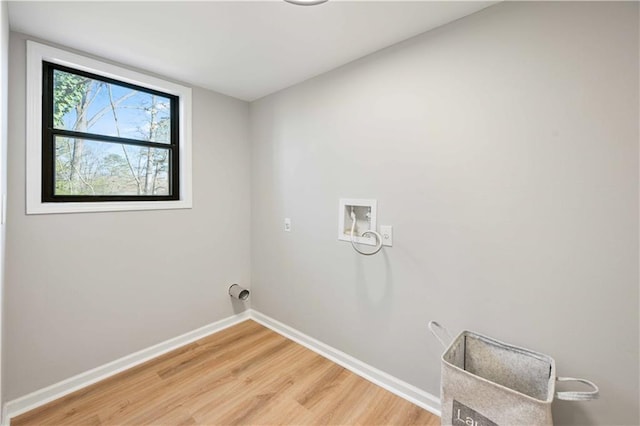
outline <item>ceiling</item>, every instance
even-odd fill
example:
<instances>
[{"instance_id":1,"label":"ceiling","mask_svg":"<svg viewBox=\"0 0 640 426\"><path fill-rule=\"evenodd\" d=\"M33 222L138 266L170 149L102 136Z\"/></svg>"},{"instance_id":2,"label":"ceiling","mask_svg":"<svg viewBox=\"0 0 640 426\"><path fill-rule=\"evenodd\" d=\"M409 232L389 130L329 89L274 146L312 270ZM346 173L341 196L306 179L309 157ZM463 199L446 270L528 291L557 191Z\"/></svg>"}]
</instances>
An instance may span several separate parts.
<instances>
[{"instance_id":1,"label":"ceiling","mask_svg":"<svg viewBox=\"0 0 640 426\"><path fill-rule=\"evenodd\" d=\"M278 0L257 1L167 1L117 2L77 1L66 2L44 1L9 1L9 19L11 29L108 59L189 83L244 100L251 101L300 82L381 49L489 6L496 1L356 1L332 0L319 6L297 6Z\"/></svg>"}]
</instances>

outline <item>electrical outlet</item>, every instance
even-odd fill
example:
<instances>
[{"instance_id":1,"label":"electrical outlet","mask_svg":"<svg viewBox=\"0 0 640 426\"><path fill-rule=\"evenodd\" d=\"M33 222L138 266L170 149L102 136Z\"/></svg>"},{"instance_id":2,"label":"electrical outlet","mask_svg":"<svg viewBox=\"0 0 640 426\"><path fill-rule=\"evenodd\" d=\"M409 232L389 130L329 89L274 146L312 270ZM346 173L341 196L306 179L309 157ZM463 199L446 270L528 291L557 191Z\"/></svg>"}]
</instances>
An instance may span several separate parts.
<instances>
[{"instance_id":1,"label":"electrical outlet","mask_svg":"<svg viewBox=\"0 0 640 426\"><path fill-rule=\"evenodd\" d=\"M393 244L393 233L392 226L380 226L380 233L382 237L382 245L385 246L392 246Z\"/></svg>"},{"instance_id":2,"label":"electrical outlet","mask_svg":"<svg viewBox=\"0 0 640 426\"><path fill-rule=\"evenodd\" d=\"M287 232L291 232L291 219L289 218L285 218L284 221L284 231Z\"/></svg>"}]
</instances>

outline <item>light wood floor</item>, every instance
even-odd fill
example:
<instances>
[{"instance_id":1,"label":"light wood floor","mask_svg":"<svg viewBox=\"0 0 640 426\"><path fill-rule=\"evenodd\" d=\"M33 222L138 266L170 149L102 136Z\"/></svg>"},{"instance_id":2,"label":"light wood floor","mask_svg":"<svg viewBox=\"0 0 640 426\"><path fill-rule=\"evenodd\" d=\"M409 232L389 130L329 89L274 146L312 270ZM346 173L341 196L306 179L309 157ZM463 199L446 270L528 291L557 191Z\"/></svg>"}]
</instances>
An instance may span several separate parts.
<instances>
[{"instance_id":1,"label":"light wood floor","mask_svg":"<svg viewBox=\"0 0 640 426\"><path fill-rule=\"evenodd\" d=\"M257 425L278 424L301 425L439 425L439 418L375 385L305 348L254 322L249 320L188 345L17 417L11 421L11 426L80 424L93 425L190 425L194 424L223 425Z\"/></svg>"}]
</instances>

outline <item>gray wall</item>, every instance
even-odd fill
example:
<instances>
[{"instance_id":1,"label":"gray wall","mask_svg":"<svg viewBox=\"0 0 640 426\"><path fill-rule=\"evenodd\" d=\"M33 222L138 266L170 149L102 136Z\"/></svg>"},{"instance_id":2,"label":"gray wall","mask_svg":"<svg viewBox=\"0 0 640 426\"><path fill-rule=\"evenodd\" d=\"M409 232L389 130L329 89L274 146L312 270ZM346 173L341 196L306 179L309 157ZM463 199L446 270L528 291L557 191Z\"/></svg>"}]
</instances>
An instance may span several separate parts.
<instances>
[{"instance_id":1,"label":"gray wall","mask_svg":"<svg viewBox=\"0 0 640 426\"><path fill-rule=\"evenodd\" d=\"M9 29L7 2L0 2L0 198L6 193L6 158L7 136L8 112L8 63ZM4 272L5 266L4 262L5 254L5 224L3 220L0 226L0 407L2 407L5 400L3 389L3 377L4 365L3 349L4 323L3 319L4 315L3 307L4 303ZM2 414L0 414L0 421L2 421Z\"/></svg>"},{"instance_id":2,"label":"gray wall","mask_svg":"<svg viewBox=\"0 0 640 426\"><path fill-rule=\"evenodd\" d=\"M640 424L638 412L638 104L638 3L513 3L500 4L251 104L252 178L252 307L433 394L438 394L440 345L427 333L426 322L435 318L456 332L468 328L554 356L560 375L591 378L601 386L602 399L588 403L557 403L553 411L559 424ZM378 199L378 224L394 226L394 246L370 258L357 255L347 242L337 242L337 206L339 197ZM283 232L284 217L292 218L292 233Z\"/></svg>"},{"instance_id":3,"label":"gray wall","mask_svg":"<svg viewBox=\"0 0 640 426\"><path fill-rule=\"evenodd\" d=\"M11 33L10 60L9 198L7 249L5 354L6 358L6 399L10 400L136 351L234 314L227 292L230 282L249 284L249 173L248 104L199 88L193 89L193 210L46 215L25 215L25 37Z\"/></svg>"}]
</instances>

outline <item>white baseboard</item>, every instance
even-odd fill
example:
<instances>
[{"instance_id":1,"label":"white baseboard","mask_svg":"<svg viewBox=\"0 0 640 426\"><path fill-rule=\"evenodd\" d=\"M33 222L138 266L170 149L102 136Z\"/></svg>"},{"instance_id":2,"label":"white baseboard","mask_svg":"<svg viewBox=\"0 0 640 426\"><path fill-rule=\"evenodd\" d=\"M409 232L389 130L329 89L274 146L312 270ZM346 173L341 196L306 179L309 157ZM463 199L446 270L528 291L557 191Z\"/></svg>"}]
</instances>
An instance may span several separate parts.
<instances>
[{"instance_id":1,"label":"white baseboard","mask_svg":"<svg viewBox=\"0 0 640 426\"><path fill-rule=\"evenodd\" d=\"M278 321L252 309L251 318L255 321L319 354L371 382L412 403L438 416L441 415L439 398L427 392L363 362L343 352L313 338Z\"/></svg>"},{"instance_id":2,"label":"white baseboard","mask_svg":"<svg viewBox=\"0 0 640 426\"><path fill-rule=\"evenodd\" d=\"M179 336L160 343L72 377L6 403L4 407L3 420L8 426L10 419L80 389L152 359L202 338L247 320L251 317L249 309L241 313L207 325Z\"/></svg>"},{"instance_id":3,"label":"white baseboard","mask_svg":"<svg viewBox=\"0 0 640 426\"><path fill-rule=\"evenodd\" d=\"M129 355L109 363L77 375L6 403L3 408L2 425L8 425L10 419L73 392L197 340L249 319L253 320L323 356L371 382L427 410L440 417L440 402L438 398L414 386L369 365L257 311L250 309L249 310L213 323Z\"/></svg>"}]
</instances>

